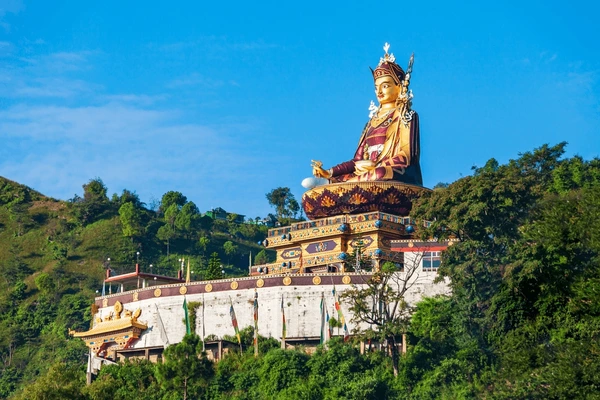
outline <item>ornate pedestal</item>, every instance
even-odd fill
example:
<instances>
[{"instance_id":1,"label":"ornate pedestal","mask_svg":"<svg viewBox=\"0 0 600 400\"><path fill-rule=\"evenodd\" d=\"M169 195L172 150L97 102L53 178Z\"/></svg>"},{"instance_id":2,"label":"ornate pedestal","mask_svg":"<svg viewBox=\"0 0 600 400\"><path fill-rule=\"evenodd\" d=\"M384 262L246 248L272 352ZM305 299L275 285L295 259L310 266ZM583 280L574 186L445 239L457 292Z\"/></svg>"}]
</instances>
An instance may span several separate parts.
<instances>
[{"instance_id":1,"label":"ornate pedestal","mask_svg":"<svg viewBox=\"0 0 600 400\"><path fill-rule=\"evenodd\" d=\"M307 217L311 220L345 214L358 214L378 211L399 216L407 216L412 208L412 201L420 197L422 193L430 191L429 189L419 186L392 181L375 181L373 182L347 182L318 186L305 192L302 198L302 204Z\"/></svg>"},{"instance_id":2,"label":"ornate pedestal","mask_svg":"<svg viewBox=\"0 0 600 400\"><path fill-rule=\"evenodd\" d=\"M306 215L313 221L299 222L287 227L270 229L264 246L277 251L276 263L252 267L251 275L266 274L343 272L352 267L348 265L348 258L359 248L363 256L369 256L373 261L373 267L377 268L385 261L403 264L403 254L391 250L391 241L411 238L412 231L405 231L412 223L408 216L412 206L412 202L429 189L423 187L392 181L375 181L371 182L348 182L319 186L309 190L303 195L302 202Z\"/></svg>"},{"instance_id":3,"label":"ornate pedestal","mask_svg":"<svg viewBox=\"0 0 600 400\"><path fill-rule=\"evenodd\" d=\"M381 212L372 212L355 215L344 215L297 223L287 227L271 229L264 243L265 247L277 251L277 257L276 262L270 264L252 267L251 275L291 273L312 273L343 272L349 269L344 265L357 248L365 255L372 257L375 269L383 262L388 261L403 263L402 254L391 251L391 241L411 237L406 231L406 226L410 226L410 219Z\"/></svg>"}]
</instances>

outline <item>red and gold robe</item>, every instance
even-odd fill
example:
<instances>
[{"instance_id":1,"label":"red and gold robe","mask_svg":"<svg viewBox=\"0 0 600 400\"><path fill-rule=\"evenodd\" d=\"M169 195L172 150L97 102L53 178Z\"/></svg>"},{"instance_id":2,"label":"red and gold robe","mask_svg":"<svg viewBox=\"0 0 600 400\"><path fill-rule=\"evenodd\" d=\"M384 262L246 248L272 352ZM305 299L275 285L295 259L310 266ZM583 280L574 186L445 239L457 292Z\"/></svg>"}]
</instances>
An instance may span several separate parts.
<instances>
[{"instance_id":1,"label":"red and gold robe","mask_svg":"<svg viewBox=\"0 0 600 400\"><path fill-rule=\"evenodd\" d=\"M393 180L411 184L422 185L422 179L419 162L419 123L417 114L413 113L410 121L406 124L401 120L402 109L397 108L390 114L382 118L374 117L368 122L361 136L357 150L352 160L337 165L332 168L331 182L351 182ZM363 166L369 162L365 160L370 160L373 165Z\"/></svg>"}]
</instances>

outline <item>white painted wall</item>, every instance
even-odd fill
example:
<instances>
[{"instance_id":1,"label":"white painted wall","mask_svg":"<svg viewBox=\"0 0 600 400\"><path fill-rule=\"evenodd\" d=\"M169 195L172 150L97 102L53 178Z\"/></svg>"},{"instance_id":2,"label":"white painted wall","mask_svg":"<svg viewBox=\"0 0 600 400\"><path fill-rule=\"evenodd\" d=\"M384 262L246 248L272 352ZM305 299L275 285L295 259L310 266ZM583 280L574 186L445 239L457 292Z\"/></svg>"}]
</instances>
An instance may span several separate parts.
<instances>
[{"instance_id":1,"label":"white painted wall","mask_svg":"<svg viewBox=\"0 0 600 400\"><path fill-rule=\"evenodd\" d=\"M333 285L283 286L258 288L259 318L259 335L280 339L282 326L281 299L283 295L288 338L299 337L320 337L320 304L322 293L330 315L337 318L332 291ZM234 331L230 316L230 301L233 303L240 329L253 325L253 309L254 289L239 289L210 293L186 295L187 302L205 302L204 310L199 306L197 313L195 332L202 337L203 331L206 336L213 334L220 338L226 335L234 336ZM185 334L184 313L183 305L184 295L154 298L124 304L124 308L133 311L139 308L143 311L138 319L149 326L144 332L132 348L139 348L162 346L167 342L173 344L180 342ZM413 284L406 297L409 304L413 304L423 297L449 293L446 283L433 284L437 272L421 272L413 277ZM347 304L342 304L342 309L350 331L355 327ZM100 316L105 317L113 311L113 306L99 309ZM351 285L336 286L339 295Z\"/></svg>"}]
</instances>

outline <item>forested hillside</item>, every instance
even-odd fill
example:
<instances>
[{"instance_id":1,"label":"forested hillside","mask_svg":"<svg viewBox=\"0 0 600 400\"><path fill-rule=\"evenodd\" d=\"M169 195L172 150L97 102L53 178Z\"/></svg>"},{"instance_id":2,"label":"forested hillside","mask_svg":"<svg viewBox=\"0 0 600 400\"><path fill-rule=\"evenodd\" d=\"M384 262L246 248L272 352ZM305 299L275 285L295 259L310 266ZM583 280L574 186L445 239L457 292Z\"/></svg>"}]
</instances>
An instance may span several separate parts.
<instances>
[{"instance_id":1,"label":"forested hillside","mask_svg":"<svg viewBox=\"0 0 600 400\"><path fill-rule=\"evenodd\" d=\"M84 386L84 348L80 341L66 338L66 329L87 324L87 307L100 278L105 255L98 241L109 241L122 257L118 262L134 261L130 253L141 246L145 255L166 246L168 240L153 239L169 220L166 211L154 218L147 209L139 218L145 233L125 234L126 219L116 214L127 202L120 198L104 201L105 209L90 214L103 217L82 221L86 199L59 203L18 185L17 195L1 190L2 297L0 397L13 393L16 399L70 398L89 399L342 399L600 399L600 159L563 158L565 144L541 147L503 165L492 159L469 176L435 190L416 203L411 216L418 221L433 221L429 228L417 228L416 236L441 238L452 236L459 240L443 254L439 277L449 279L453 295L422 300L396 334L408 334L408 351L399 361L397 377L393 373L391 360L383 353L359 354L356 342L333 342L310 357L301 351L281 351L274 339L261 339L260 357L255 358L250 350L242 355L232 355L215 366L202 356L200 338L189 334L182 343L167 348L164 364L130 363L105 368L91 386ZM180 230L177 237L170 237L171 253L203 252ZM251 327L244 332L245 349L250 347ZM22 390L17 390L22 383L31 383ZM210 238L221 234L213 229Z\"/></svg>"},{"instance_id":2,"label":"forested hillside","mask_svg":"<svg viewBox=\"0 0 600 400\"><path fill-rule=\"evenodd\" d=\"M68 329L85 330L89 328L90 315L89 308L93 299L102 288L102 280L108 267L118 274L132 271L138 261L143 271L176 276L180 257L189 260L195 279L215 279L227 276L243 276L247 274L250 253L259 262L267 262L272 255L264 251L257 243L265 238L267 229L265 225L239 223L237 214L229 214L225 220L216 220L202 215L194 203L178 192L167 192L158 204L148 206L142 203L134 192L126 190L109 198L106 188L100 179L93 179L83 185L83 193L65 202L47 197L27 187L0 177L0 300L0 398L5 398L24 382L29 382L48 369L51 362L62 361L79 365L86 360L86 349L79 340L68 340Z\"/></svg>"}]
</instances>

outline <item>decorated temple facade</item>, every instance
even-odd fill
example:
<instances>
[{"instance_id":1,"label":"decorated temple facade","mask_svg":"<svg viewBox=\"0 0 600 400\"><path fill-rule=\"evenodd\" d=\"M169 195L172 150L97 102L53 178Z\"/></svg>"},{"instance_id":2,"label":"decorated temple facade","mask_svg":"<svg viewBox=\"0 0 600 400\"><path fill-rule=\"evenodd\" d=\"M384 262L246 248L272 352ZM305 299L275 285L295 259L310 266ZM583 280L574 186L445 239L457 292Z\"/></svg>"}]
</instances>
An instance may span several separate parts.
<instances>
[{"instance_id":1,"label":"decorated temple facade","mask_svg":"<svg viewBox=\"0 0 600 400\"><path fill-rule=\"evenodd\" d=\"M406 232L406 227L411 225L411 219L376 211L362 214L349 214L296 223L288 227L272 229L268 231L268 237L263 243L266 248L276 250L277 256L274 263L251 267L251 275L291 273L320 273L354 271L356 267L348 264L349 257L358 253L372 258L374 267L378 268L384 261L390 261L400 265L404 262L402 253L393 252L390 245L393 240L405 239L411 235Z\"/></svg>"}]
</instances>

